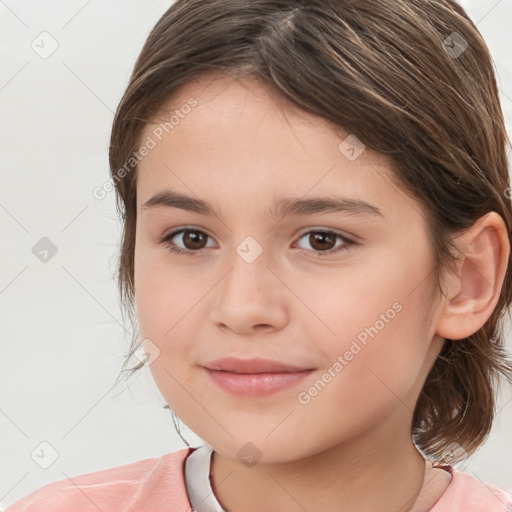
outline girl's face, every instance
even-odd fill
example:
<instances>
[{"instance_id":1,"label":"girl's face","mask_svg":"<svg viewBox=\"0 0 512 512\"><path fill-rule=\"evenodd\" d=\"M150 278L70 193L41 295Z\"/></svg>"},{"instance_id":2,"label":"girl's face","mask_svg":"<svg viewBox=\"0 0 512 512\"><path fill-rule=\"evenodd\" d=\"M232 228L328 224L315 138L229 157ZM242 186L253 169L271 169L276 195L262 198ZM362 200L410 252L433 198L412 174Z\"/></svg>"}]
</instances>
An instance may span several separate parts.
<instances>
[{"instance_id":1,"label":"girl's face","mask_svg":"<svg viewBox=\"0 0 512 512\"><path fill-rule=\"evenodd\" d=\"M410 443L410 422L418 394L443 342L435 327L438 304L429 315L431 274L426 222L420 205L392 183L389 160L359 145L358 140L320 118L285 105L283 110L254 79L241 83L225 78L213 82L195 81L173 97L172 109L158 119L167 126L147 125L142 140L148 149L138 167L135 265L135 296L141 332L154 380L170 406L185 423L218 452L228 458L272 463L296 460L345 443L348 447L363 439L378 439L378 446L395 447L397 440ZM242 360L265 359L303 371L265 375L243 375L210 370L214 361L228 356ZM264 371L255 366L237 372Z\"/></svg>"}]
</instances>

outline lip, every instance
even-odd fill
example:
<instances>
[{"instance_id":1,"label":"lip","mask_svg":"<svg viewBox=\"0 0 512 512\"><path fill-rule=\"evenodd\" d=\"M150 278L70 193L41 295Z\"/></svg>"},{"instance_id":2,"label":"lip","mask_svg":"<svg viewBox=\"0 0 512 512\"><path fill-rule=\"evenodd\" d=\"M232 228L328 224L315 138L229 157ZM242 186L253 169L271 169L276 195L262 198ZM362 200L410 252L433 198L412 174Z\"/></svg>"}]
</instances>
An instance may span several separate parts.
<instances>
[{"instance_id":1,"label":"lip","mask_svg":"<svg viewBox=\"0 0 512 512\"><path fill-rule=\"evenodd\" d=\"M257 358L247 359L245 360L232 357L227 357L212 361L204 365L203 366L211 370L218 370L235 373L251 374L262 373L278 373L299 372L313 369L309 368L289 365L284 363L267 359Z\"/></svg>"},{"instance_id":2,"label":"lip","mask_svg":"<svg viewBox=\"0 0 512 512\"><path fill-rule=\"evenodd\" d=\"M212 382L225 391L238 396L265 396L295 386L312 373L315 369L303 368L265 359L258 359L242 360L234 358L224 358L207 363L204 368Z\"/></svg>"}]
</instances>

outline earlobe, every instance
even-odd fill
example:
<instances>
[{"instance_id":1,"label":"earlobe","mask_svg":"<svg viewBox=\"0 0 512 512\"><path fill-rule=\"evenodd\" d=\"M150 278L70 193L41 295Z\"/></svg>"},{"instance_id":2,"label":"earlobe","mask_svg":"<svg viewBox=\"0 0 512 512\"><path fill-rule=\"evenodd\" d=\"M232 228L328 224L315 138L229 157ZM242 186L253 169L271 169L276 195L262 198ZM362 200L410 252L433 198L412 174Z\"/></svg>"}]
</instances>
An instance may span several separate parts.
<instances>
[{"instance_id":1,"label":"earlobe","mask_svg":"<svg viewBox=\"0 0 512 512\"><path fill-rule=\"evenodd\" d=\"M460 252L460 260L457 264L457 275L450 275L447 280L446 295L437 322L436 332L442 337L455 340L465 338L473 334L480 329L491 315L498 301L506 272L510 251L510 244L506 226L500 215L495 212L489 212L476 221L472 226L454 241Z\"/></svg>"}]
</instances>

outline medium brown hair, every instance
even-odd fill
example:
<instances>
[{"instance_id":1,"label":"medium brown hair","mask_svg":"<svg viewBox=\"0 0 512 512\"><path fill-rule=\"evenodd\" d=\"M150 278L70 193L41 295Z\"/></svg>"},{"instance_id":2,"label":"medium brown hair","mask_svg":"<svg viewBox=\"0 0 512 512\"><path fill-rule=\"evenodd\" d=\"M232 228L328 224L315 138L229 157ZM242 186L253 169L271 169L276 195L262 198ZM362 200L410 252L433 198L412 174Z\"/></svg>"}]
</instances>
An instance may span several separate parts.
<instances>
[{"instance_id":1,"label":"medium brown hair","mask_svg":"<svg viewBox=\"0 0 512 512\"><path fill-rule=\"evenodd\" d=\"M489 211L496 211L504 220L510 240L512 223L506 152L508 143L491 57L483 38L462 7L451 0L180 0L170 7L152 29L135 64L131 78L117 110L112 128L109 163L117 194L117 207L124 223L118 270L120 300L132 324L134 337L123 368L139 346L134 307L134 250L135 246L137 159L131 158L140 147L142 130L179 88L209 72L240 79L252 75L272 91L307 112L321 116L357 136L370 149L388 155L393 161L393 179L425 208L432 255L431 284L442 293L442 272L453 269L460 253L452 238ZM414 410L412 428L413 441L428 456L441 459L454 442L471 455L488 436L495 414L498 377L502 375L512 383L512 366L503 347L502 317L511 304L512 284L510 258L496 308L481 329L463 340L447 339L426 380ZM142 362L128 371L142 368Z\"/></svg>"}]
</instances>

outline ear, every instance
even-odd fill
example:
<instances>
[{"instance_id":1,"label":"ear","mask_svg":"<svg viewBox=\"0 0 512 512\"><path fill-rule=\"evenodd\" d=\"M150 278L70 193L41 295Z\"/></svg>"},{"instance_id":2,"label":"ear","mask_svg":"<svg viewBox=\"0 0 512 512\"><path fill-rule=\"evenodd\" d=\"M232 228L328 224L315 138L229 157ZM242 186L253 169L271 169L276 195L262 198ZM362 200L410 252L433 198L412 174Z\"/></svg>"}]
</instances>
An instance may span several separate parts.
<instances>
[{"instance_id":1,"label":"ear","mask_svg":"<svg viewBox=\"0 0 512 512\"><path fill-rule=\"evenodd\" d=\"M447 277L445 291L446 297L437 321L436 331L441 337L455 340L465 338L473 334L480 329L491 315L498 301L507 267L510 251L510 244L506 226L501 216L495 212L489 212L478 220L454 241L459 250L460 260L457 264L457 275L452 274Z\"/></svg>"}]
</instances>

